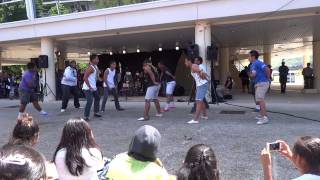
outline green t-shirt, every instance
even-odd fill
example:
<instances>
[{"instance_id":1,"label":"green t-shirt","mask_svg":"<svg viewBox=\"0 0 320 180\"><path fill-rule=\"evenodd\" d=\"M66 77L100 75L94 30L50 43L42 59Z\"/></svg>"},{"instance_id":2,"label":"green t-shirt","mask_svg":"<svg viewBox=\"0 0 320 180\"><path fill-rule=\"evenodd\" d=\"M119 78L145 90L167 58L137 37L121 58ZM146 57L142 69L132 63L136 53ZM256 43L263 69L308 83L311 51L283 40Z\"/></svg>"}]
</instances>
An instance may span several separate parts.
<instances>
[{"instance_id":1,"label":"green t-shirt","mask_svg":"<svg viewBox=\"0 0 320 180\"><path fill-rule=\"evenodd\" d=\"M109 169L107 175L106 174L107 180L171 180L170 176L165 169L156 163L152 162L147 162L139 161L131 157L126 153L123 153L118 155L113 159L109 165Z\"/></svg>"}]
</instances>

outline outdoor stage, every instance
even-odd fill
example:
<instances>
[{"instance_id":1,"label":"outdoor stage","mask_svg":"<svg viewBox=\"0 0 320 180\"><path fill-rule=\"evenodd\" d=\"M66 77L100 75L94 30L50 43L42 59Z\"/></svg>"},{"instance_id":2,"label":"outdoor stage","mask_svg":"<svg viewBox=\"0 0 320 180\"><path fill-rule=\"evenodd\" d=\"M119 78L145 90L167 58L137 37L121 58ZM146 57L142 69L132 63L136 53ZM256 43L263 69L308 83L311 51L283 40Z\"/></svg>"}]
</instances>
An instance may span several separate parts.
<instances>
[{"instance_id":1,"label":"outdoor stage","mask_svg":"<svg viewBox=\"0 0 320 180\"><path fill-rule=\"evenodd\" d=\"M262 171L259 158L260 152L266 143L279 139L286 140L291 146L298 136L309 135L319 136L320 123L302 119L287 116L282 114L270 113L270 124L260 126L256 125L254 118L256 114L249 109L222 104L218 105L211 105L208 121L202 121L197 125L190 125L185 123L193 117L188 116L191 106L186 103L177 103L177 108L174 110L165 114L163 118L151 117L151 120L146 122L139 122L135 120L142 115L143 102L134 102L120 102L126 111L118 112L114 110L113 102L109 102L107 106L108 110L104 113L104 117L100 119L93 119L90 123L94 132L95 137L105 156L112 158L115 154L127 151L131 137L136 129L142 125L149 124L158 128L162 136L162 145L159 153L159 157L163 162L168 171L173 174L180 166L189 147L199 143L209 144L214 150L218 159L218 166L221 172L221 179L226 180L253 180L262 179ZM27 110L31 114L40 122L40 139L36 148L46 156L47 160L51 160L54 152L59 140L63 125L70 117L78 117L83 115L83 109L77 110L72 107L73 102L69 102L69 109L64 113L60 113L60 102L44 103L44 109L49 112L49 117L40 117L30 105ZM291 92L290 94L286 95L273 94L268 96L267 105L270 110L316 119L320 120L319 107L320 103L320 99L319 95L304 95ZM0 100L0 126L2 129L0 132L0 145L6 143L14 125L18 110L16 106L19 101ZM273 160L276 179L291 179L298 176L298 173L292 165L285 159L274 153ZM251 96L247 94L236 94L234 100L228 102L239 105L254 107ZM154 107L150 113L154 113ZM83 107L85 102L81 102Z\"/></svg>"}]
</instances>

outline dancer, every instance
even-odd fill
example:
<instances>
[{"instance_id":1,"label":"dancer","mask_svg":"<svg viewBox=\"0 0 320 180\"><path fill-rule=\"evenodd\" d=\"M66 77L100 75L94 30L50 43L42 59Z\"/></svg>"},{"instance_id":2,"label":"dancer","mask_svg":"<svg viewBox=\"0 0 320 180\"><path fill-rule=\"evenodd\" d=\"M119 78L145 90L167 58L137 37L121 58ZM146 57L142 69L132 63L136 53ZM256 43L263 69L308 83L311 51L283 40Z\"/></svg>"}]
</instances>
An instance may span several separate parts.
<instances>
[{"instance_id":1,"label":"dancer","mask_svg":"<svg viewBox=\"0 0 320 180\"><path fill-rule=\"evenodd\" d=\"M143 64L143 68L146 80L145 78L147 89L145 97L144 117L139 118L138 121L143 121L148 120L150 119L149 114L150 106L150 102L153 101L155 105L157 112L156 117L162 117L159 100L158 99L158 94L160 89L159 76L159 75L156 68L152 65L151 61L146 60Z\"/></svg>"},{"instance_id":2,"label":"dancer","mask_svg":"<svg viewBox=\"0 0 320 180\"><path fill-rule=\"evenodd\" d=\"M68 104L70 92L73 94L74 98L74 105L76 109L80 108L79 97L79 90L77 84L77 76L76 63L75 61L71 61L69 66L65 68L63 76L61 83L62 87L62 105L61 112L65 112L66 109Z\"/></svg>"},{"instance_id":3,"label":"dancer","mask_svg":"<svg viewBox=\"0 0 320 180\"><path fill-rule=\"evenodd\" d=\"M116 63L115 61L111 61L109 68L106 69L104 73L103 80L104 80L103 84L104 90L104 97L102 103L101 112L104 112L105 110L105 106L109 95L109 91L111 92L114 97L115 106L118 111L123 111L124 109L120 107L117 90L117 82L116 77L117 79L116 70Z\"/></svg>"},{"instance_id":4,"label":"dancer","mask_svg":"<svg viewBox=\"0 0 320 180\"><path fill-rule=\"evenodd\" d=\"M255 117L258 121L257 124L260 125L265 124L269 122L269 120L266 113L266 105L264 100L266 94L268 90L270 81L269 82L270 76L270 69L263 62L258 59L259 55L259 53L255 50L253 50L249 52L249 60L251 63L249 76L253 78L254 78L255 88L255 99L258 104L259 104L260 108L260 116Z\"/></svg>"},{"instance_id":5,"label":"dancer","mask_svg":"<svg viewBox=\"0 0 320 180\"><path fill-rule=\"evenodd\" d=\"M27 67L28 70L23 73L22 79L19 85L20 109L19 107L19 110L18 119L22 118L23 113L24 114L27 104L31 102L36 110L41 114L45 116L49 114L47 112L43 111L38 102L38 98L36 92L39 86L39 79L37 73L37 68L35 64L33 63L29 63L28 62Z\"/></svg>"},{"instance_id":6,"label":"dancer","mask_svg":"<svg viewBox=\"0 0 320 180\"><path fill-rule=\"evenodd\" d=\"M159 68L161 72L160 77L160 81L165 83L166 85L166 91L167 103L164 109L164 111L169 111L170 108L175 108L174 101L173 93L176 85L175 77L170 69L161 61L158 64L158 68Z\"/></svg>"},{"instance_id":7,"label":"dancer","mask_svg":"<svg viewBox=\"0 0 320 180\"><path fill-rule=\"evenodd\" d=\"M84 120L88 121L91 119L89 119L91 108L94 100L94 116L97 117L102 117L99 113L100 96L96 85L99 74L99 71L97 65L99 61L98 55L94 54L93 54L91 55L90 56L90 61L89 65L85 71L84 78L83 88L85 95L87 103L86 104L84 114Z\"/></svg>"},{"instance_id":8,"label":"dancer","mask_svg":"<svg viewBox=\"0 0 320 180\"><path fill-rule=\"evenodd\" d=\"M196 103L196 111L194 115L194 119L191 120L187 123L190 124L195 124L199 123L199 121L200 113L203 112L204 113L204 117L207 117L207 114L204 102L204 100L203 100L208 89L208 85L207 74L201 70L197 64L193 64L192 59L188 57L185 59L185 63L186 67L191 69L191 74L193 77L196 83L196 99L195 97Z\"/></svg>"}]
</instances>

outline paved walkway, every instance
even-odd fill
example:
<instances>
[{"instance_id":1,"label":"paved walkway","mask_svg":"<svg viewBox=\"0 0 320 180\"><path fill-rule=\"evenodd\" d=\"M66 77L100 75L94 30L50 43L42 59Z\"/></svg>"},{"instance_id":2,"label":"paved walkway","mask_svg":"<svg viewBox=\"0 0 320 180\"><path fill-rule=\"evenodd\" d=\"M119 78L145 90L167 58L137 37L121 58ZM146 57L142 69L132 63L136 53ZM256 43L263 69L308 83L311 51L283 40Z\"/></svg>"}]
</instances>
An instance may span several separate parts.
<instances>
[{"instance_id":1,"label":"paved walkway","mask_svg":"<svg viewBox=\"0 0 320 180\"><path fill-rule=\"evenodd\" d=\"M211 105L210 114L210 119L197 125L189 125L185 123L192 118L188 114L191 106L186 103L177 103L177 109L171 112L165 114L163 118L152 117L151 121L145 122L139 122L135 120L142 115L143 102L136 102L142 99L136 97L134 102L121 102L122 106L127 110L123 112L114 111L113 103L108 103L107 107L109 110L105 112L103 118L97 119L93 119L90 123L94 132L97 142L101 147L105 156L111 157L118 153L127 151L131 136L138 127L144 124L149 124L158 128L162 135L162 145L159 154L159 156L170 173L174 173L178 169L182 162L188 148L197 143L203 143L211 145L215 152L218 159L218 165L221 172L221 179L230 180L253 180L262 179L262 172L259 159L259 154L261 150L266 144L266 142L271 142L280 138L287 141L292 145L297 137L304 135L310 135L319 136L320 123L317 122L276 113L270 113L271 124L260 126L256 125L254 118L256 114L250 109L223 104L215 105ZM63 125L69 118L82 116L83 110L78 110L71 108L64 113L60 113L60 102L50 102L42 104L49 113L49 117L41 117L30 107L26 110L32 114L40 123L40 141L36 147L40 151L50 160L57 145L59 140ZM295 93L291 93L286 95L270 94L267 101L269 110L290 114L320 121L319 107L320 103L320 95L304 95ZM18 101L0 100L0 125L3 129L0 133L0 144L5 144L15 123L15 119L17 115L17 106ZM290 179L298 176L297 172L290 163L276 153L273 154L274 171L276 175L276 179ZM228 102L236 105L254 107L252 101L252 96L245 94L237 94L234 100ZM221 111L244 111L244 114L221 114ZM85 102L80 102L84 106ZM152 112L154 115L154 108Z\"/></svg>"}]
</instances>

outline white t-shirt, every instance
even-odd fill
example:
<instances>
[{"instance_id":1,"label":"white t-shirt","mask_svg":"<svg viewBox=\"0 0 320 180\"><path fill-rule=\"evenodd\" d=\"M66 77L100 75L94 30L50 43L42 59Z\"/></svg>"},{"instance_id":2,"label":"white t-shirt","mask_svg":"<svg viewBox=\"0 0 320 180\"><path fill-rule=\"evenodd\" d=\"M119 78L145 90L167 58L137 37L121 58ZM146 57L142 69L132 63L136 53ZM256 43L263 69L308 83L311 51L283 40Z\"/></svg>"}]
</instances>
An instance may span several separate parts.
<instances>
[{"instance_id":1,"label":"white t-shirt","mask_svg":"<svg viewBox=\"0 0 320 180\"><path fill-rule=\"evenodd\" d=\"M97 149L95 148L90 148L89 150L84 148L82 150L82 156L88 166L88 167L85 166L83 173L79 176L73 176L69 171L67 166L65 162L66 151L65 147L57 152L57 154L55 158L55 163L57 171L59 178L59 180L98 180L97 171L103 168L104 164L101 152Z\"/></svg>"},{"instance_id":2,"label":"white t-shirt","mask_svg":"<svg viewBox=\"0 0 320 180\"><path fill-rule=\"evenodd\" d=\"M311 174L305 174L295 179L292 180L320 180L320 176Z\"/></svg>"}]
</instances>

